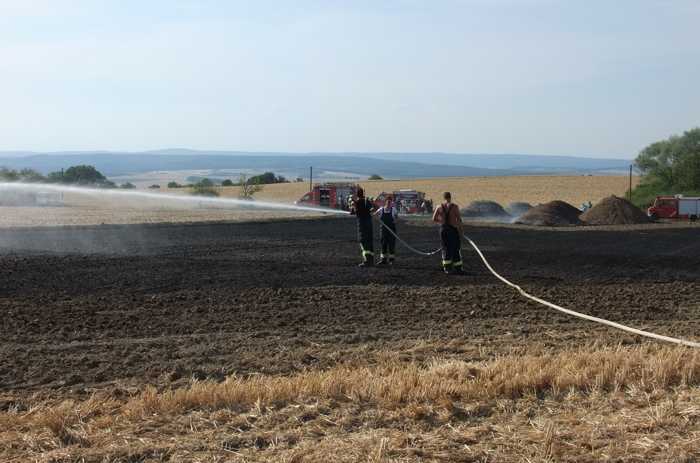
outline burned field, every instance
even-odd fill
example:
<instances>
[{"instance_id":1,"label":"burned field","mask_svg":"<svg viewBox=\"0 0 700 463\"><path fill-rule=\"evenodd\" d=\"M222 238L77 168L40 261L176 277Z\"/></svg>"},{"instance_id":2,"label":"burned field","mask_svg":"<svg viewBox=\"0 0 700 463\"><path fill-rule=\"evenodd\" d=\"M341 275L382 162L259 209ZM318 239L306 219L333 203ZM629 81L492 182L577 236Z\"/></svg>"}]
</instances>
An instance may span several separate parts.
<instances>
[{"instance_id":1,"label":"burned field","mask_svg":"<svg viewBox=\"0 0 700 463\"><path fill-rule=\"evenodd\" d=\"M352 218L226 224L144 225L0 230L0 430L0 459L20 462L26 457L94 461L213 461L260 460L315 461L325 455L345 452L348 461L460 461L496 461L562 457L571 449L559 442L554 427L561 414L547 417L548 410L590 403L592 391L605 394L640 387L651 400L630 409L643 415L668 400L692 403L700 373L700 358L690 349L663 348L637 337L560 314L528 302L493 278L470 251L464 251L467 276L446 276L440 271L438 258L417 257L399 246L398 262L390 268L356 269L359 253ZM700 246L695 228L659 228L652 225L630 230L575 229L549 230L504 226L467 228L497 270L534 294L565 307L652 331L696 340L700 318ZM462 376L444 369L465 367L465 384L478 370L541 362L539 371L581 356L575 365L595 365L612 358L670 369L664 379L634 376L634 365L626 365L629 383L614 370L609 377L593 372L562 388L579 399L562 399L558 379L534 379L520 388L462 392L456 389L432 396L430 390ZM202 413L230 414L203 419L218 429L202 436L193 431L162 430L163 435L183 437L177 443L127 430L116 448L90 418L66 419L61 430L40 421L40 416L76 408L97 397L109 405L97 414L103 418L121 406L125 422L171 413L167 423L200 419ZM640 461L662 455L669 433L678 436L673 456L695 456L694 446L684 447L682 440L697 435L700 412L677 409L678 420L623 431L650 439L659 445L617 447L618 438L601 436L570 459L577 462L609 455ZM380 393L335 392L296 383L335 374L380 382L405 367L420 376L438 367L442 379L415 396L408 390L394 402ZM212 388L228 386L232 378L249 388L255 380L263 392L238 395L224 405L205 402L173 408L162 394L206 384ZM399 234L411 244L426 251L437 247L437 231L423 224L402 224ZM532 439L522 447L498 442L499 425ZM240 425L242 417L257 413L258 426ZM613 419L619 411L606 395L610 411L599 424ZM285 380L284 397L267 396ZM150 404L143 416L135 412L134 402ZM460 437L448 435L448 425L461 431ZM516 418L536 423L521 428ZM279 416L296 424L282 427ZM156 394L149 403L143 394ZM501 453L489 454L495 444ZM144 458L126 460L133 453Z\"/></svg>"}]
</instances>

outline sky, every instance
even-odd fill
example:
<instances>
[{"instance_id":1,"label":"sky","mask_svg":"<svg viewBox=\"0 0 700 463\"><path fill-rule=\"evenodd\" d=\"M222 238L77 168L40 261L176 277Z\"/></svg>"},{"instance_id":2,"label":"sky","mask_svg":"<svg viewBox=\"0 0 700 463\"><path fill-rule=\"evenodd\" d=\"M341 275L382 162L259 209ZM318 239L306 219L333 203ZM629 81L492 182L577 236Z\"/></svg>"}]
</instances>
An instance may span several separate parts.
<instances>
[{"instance_id":1,"label":"sky","mask_svg":"<svg viewBox=\"0 0 700 463\"><path fill-rule=\"evenodd\" d=\"M149 0L0 0L0 150L60 151L65 150L143 150L177 148L258 151L519 153L632 158L649 143L700 125L700 0L431 0L301 0L279 1Z\"/></svg>"}]
</instances>

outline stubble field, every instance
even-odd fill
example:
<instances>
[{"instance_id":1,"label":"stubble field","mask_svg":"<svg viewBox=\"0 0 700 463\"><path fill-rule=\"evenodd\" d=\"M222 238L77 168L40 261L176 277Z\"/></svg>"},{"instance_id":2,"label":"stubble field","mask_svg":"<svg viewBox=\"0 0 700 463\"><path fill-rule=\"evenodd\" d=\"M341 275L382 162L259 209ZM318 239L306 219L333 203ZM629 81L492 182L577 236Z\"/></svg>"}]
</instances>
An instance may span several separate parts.
<instances>
[{"instance_id":1,"label":"stubble field","mask_svg":"<svg viewBox=\"0 0 700 463\"><path fill-rule=\"evenodd\" d=\"M236 205L214 205L203 202L183 202L138 198L128 200L124 198L112 199L102 196L66 193L64 197L65 207L3 207L0 211L0 228L24 226L87 225L157 223L185 223L211 221L246 221L264 218L290 218L305 215L297 211L244 209ZM534 204L560 199L577 206L589 200L593 202L612 194L624 195L628 184L628 178L620 176L531 176L527 177L474 177L362 182L369 195L376 195L382 191L392 191L403 188L412 188L425 192L429 198L439 200L443 191L452 191L455 202L464 206L473 200L484 199L494 200L504 205L516 201L526 201ZM292 204L308 191L308 182L266 185L263 190L255 195L256 199ZM164 189L158 190L138 190L150 193L166 193L189 196L187 189ZM223 198L237 197L239 193L238 187L218 188ZM305 216L319 216L315 212Z\"/></svg>"},{"instance_id":2,"label":"stubble field","mask_svg":"<svg viewBox=\"0 0 700 463\"><path fill-rule=\"evenodd\" d=\"M525 201L534 205L558 199L568 202L576 206L588 201L596 202L605 197L613 194L623 196L629 187L629 178L624 176L582 176L520 176L498 177L457 177L387 181L365 181L359 182L366 190L368 195L375 196L383 191L389 192L400 189L413 189L426 192L426 196L439 202L443 191L450 191L455 202L465 206L470 202L476 200L490 200L498 202L504 206L513 201ZM257 197L264 199L291 202L297 200L308 191L309 183L293 183L289 184L266 185ZM222 190L224 195L237 195L237 188L227 188ZM633 185L638 184L638 177L633 177Z\"/></svg>"},{"instance_id":3,"label":"stubble field","mask_svg":"<svg viewBox=\"0 0 700 463\"><path fill-rule=\"evenodd\" d=\"M400 252L397 264L392 268L359 269L354 223L351 217L244 223L144 225L0 230L0 331L0 461L92 462L397 461L539 462L560 461L695 461L700 455L700 354L692 349L664 346L533 305L496 282L469 252L464 254L470 274L462 277L442 275L438 260ZM697 339L700 250L695 227L548 230L506 226L468 228L498 270L533 293L567 307L653 331ZM400 234L420 249L434 249L437 231L424 224L400 224Z\"/></svg>"}]
</instances>

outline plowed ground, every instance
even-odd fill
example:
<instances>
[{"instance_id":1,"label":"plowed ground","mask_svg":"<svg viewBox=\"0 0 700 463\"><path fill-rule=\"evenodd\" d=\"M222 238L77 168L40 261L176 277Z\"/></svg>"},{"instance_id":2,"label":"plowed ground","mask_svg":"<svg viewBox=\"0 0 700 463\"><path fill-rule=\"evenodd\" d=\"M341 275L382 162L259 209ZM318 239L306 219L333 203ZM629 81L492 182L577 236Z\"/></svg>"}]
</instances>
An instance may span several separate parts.
<instances>
[{"instance_id":1,"label":"plowed ground","mask_svg":"<svg viewBox=\"0 0 700 463\"><path fill-rule=\"evenodd\" d=\"M359 269L354 220L350 218L226 224L144 225L0 230L0 392L27 393L85 394L97 388L120 388L143 384L172 384L196 378L221 378L233 374L285 374L347 362L371 363L379 352L394 351L402 358L421 361L436 355L467 360L489 359L500 353L543 352L581 345L645 342L638 338L553 312L522 299L487 273L473 253L464 252L469 276L446 276L439 270L439 257L423 258L400 248L397 264L390 268ZM629 231L553 231L504 227L468 228L497 270L534 293L566 307L643 328L677 336L696 337L700 315L700 242L694 229L648 229ZM430 226L402 224L398 232L414 246L427 250L437 247L437 231Z\"/></svg>"}]
</instances>

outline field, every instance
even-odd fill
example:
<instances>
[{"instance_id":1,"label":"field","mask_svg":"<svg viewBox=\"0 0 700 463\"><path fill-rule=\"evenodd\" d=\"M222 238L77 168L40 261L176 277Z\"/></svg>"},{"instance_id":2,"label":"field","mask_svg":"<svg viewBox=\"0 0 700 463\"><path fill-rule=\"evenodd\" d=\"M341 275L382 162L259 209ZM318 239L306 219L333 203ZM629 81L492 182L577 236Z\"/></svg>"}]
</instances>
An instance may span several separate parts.
<instances>
[{"instance_id":1,"label":"field","mask_svg":"<svg viewBox=\"0 0 700 463\"><path fill-rule=\"evenodd\" d=\"M364 270L354 267L359 257L352 218L325 218L238 223L170 224L0 230L0 331L0 462L242 462L259 461L468 462L635 461L693 462L700 458L700 352L691 349L662 345L534 305L504 287L481 267L473 253L465 253L468 276L444 276L437 258L418 257L401 249L395 267ZM698 340L700 253L696 227L589 228L554 230L507 226L468 227L497 270L535 294L570 308L657 332ZM424 224L401 224L400 233L416 248L436 248L436 230Z\"/></svg>"},{"instance_id":2,"label":"field","mask_svg":"<svg viewBox=\"0 0 700 463\"><path fill-rule=\"evenodd\" d=\"M629 188L629 178L624 176L512 176L510 177L463 177L386 181L368 181L360 182L365 188L368 195L375 196L381 192L408 188L426 192L427 197L439 201L444 191L451 191L454 202L465 206L470 202L476 200L493 200L504 205L516 201L524 201L535 204L551 201L557 199L565 201L577 206L588 201L595 202L612 194L623 196ZM287 184L268 185L256 196L263 199L292 202L299 199L309 188L308 182ZM226 195L237 195L237 188L224 189ZM638 177L633 177L633 185L637 185Z\"/></svg>"},{"instance_id":3,"label":"field","mask_svg":"<svg viewBox=\"0 0 700 463\"><path fill-rule=\"evenodd\" d=\"M264 211L243 209L235 205L229 206L154 200L140 198L129 201L120 198L116 200L95 196L89 196L66 193L64 197L65 207L3 207L0 211L0 228L23 226L84 225L224 221L244 221L265 218L285 218L298 217L303 214L297 211L271 210ZM589 200L595 202L611 194L624 195L628 184L628 178L619 176L530 176L526 177L475 177L363 182L369 195L376 195L382 191L391 191L402 188L413 188L426 192L428 197L439 200L443 191L449 190L458 204L465 205L475 199L488 199L497 201L504 205L514 201L525 201L535 204L560 198L577 206ZM256 199L292 204L308 191L308 183L290 183L284 184L266 185L262 191L256 194ZM167 193L187 196L187 189L165 189L158 190L138 190L152 193ZM239 193L238 187L218 188L223 197L237 197ZM318 216L308 212L306 216Z\"/></svg>"}]
</instances>

